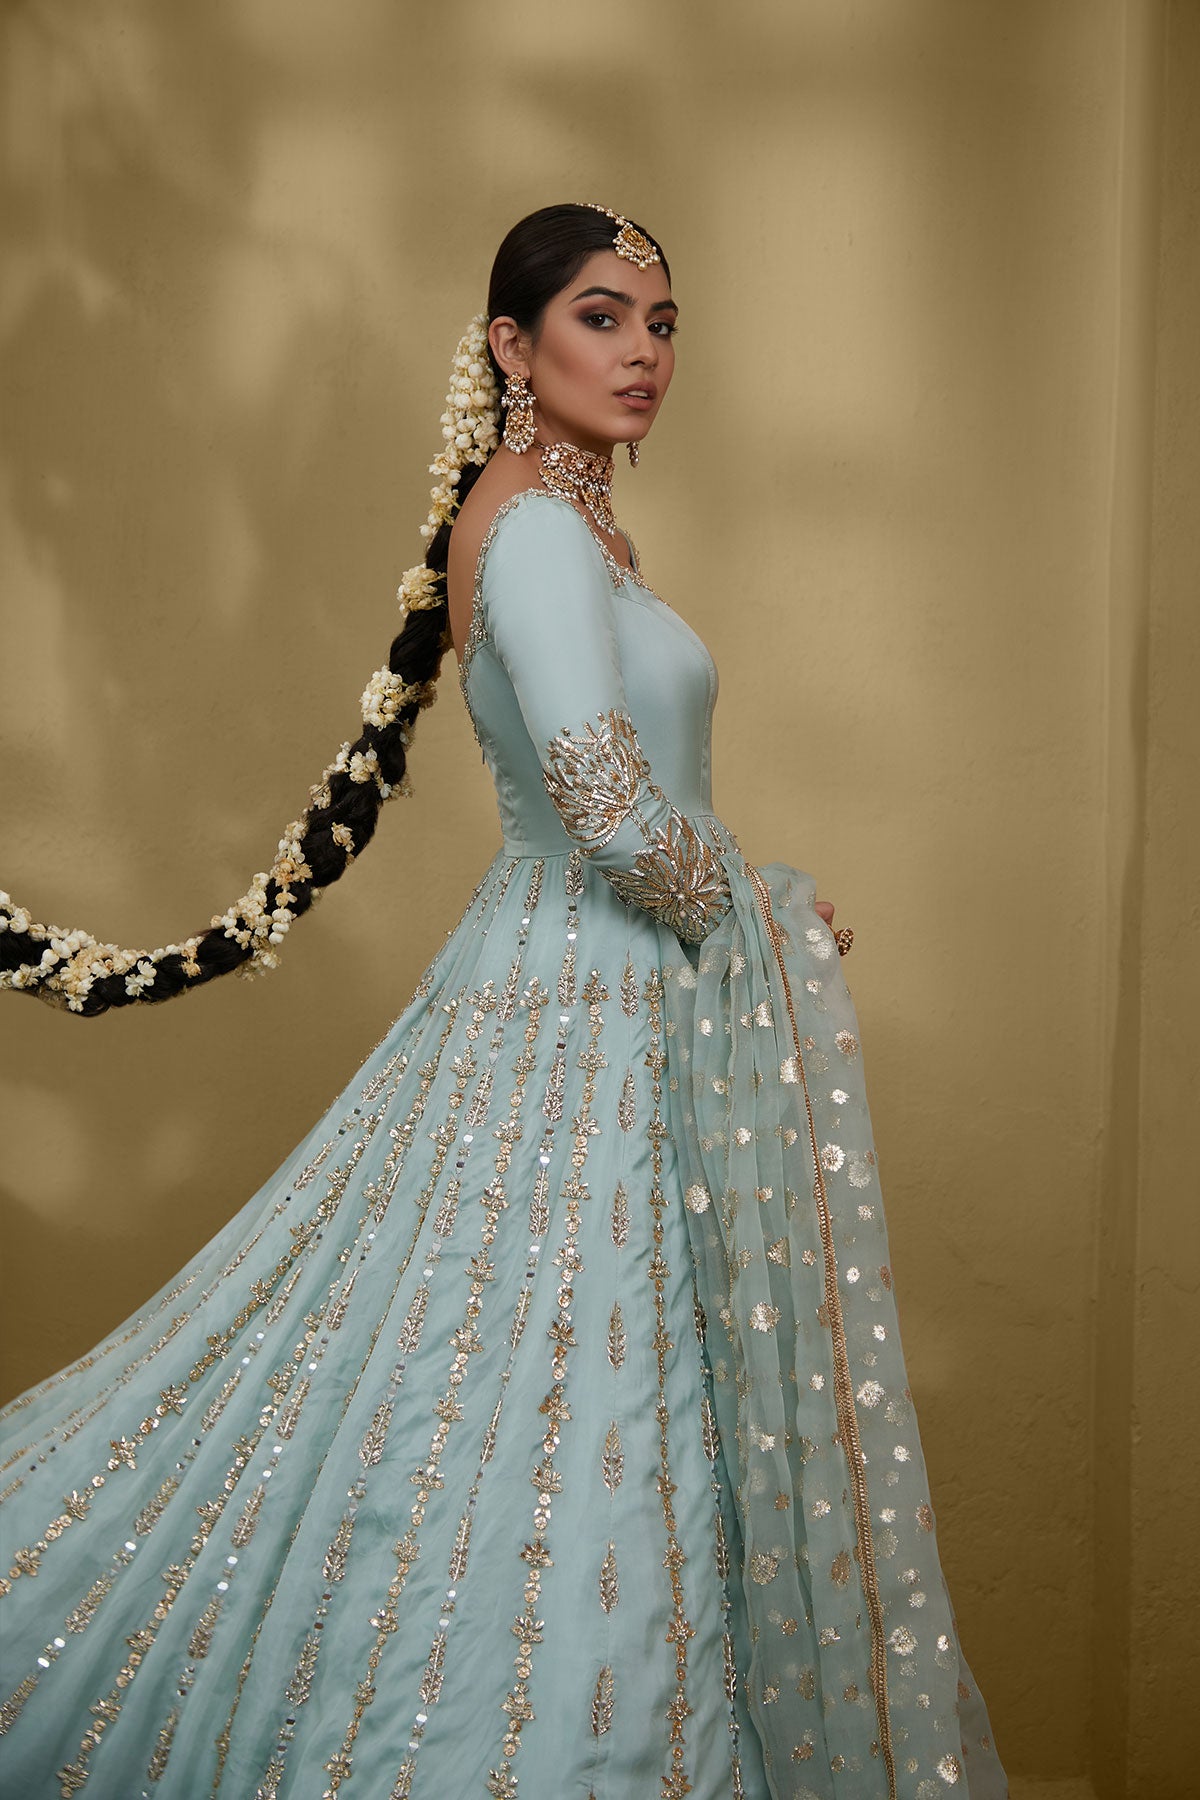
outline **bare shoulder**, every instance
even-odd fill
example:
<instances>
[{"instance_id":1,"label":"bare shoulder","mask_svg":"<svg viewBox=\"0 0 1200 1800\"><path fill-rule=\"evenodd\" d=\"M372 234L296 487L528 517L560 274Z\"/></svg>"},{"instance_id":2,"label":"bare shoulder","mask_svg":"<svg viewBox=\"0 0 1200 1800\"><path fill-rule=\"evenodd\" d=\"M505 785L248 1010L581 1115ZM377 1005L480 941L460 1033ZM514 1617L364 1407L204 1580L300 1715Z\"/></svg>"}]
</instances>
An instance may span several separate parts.
<instances>
[{"instance_id":1,"label":"bare shoulder","mask_svg":"<svg viewBox=\"0 0 1200 1800\"><path fill-rule=\"evenodd\" d=\"M476 567L483 544L492 523L500 509L519 494L526 491L544 491L536 480L530 481L530 471L516 458L505 457L489 463L463 503L452 528L447 565L447 589L451 629L456 648L464 645L470 627Z\"/></svg>"}]
</instances>

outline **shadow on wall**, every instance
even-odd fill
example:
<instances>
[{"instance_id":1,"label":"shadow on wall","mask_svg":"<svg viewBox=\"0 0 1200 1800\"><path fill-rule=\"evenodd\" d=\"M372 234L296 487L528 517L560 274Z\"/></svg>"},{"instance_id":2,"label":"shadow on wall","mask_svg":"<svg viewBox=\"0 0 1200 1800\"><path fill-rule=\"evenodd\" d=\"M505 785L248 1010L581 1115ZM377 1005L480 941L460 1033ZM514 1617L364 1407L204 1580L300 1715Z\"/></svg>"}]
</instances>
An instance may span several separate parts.
<instances>
[{"instance_id":1,"label":"shadow on wall","mask_svg":"<svg viewBox=\"0 0 1200 1800\"><path fill-rule=\"evenodd\" d=\"M198 843L228 847L235 881L243 877L258 790L297 790L296 722L310 702L293 684L316 644L336 661L348 568L358 590L363 562L379 561L379 594L394 585L393 471L409 366L387 327L388 250L407 236L377 175L383 160L363 154L379 216L376 237L321 203L320 177L339 197L353 187L341 166L333 183L325 154L335 145L342 164L357 147L306 110L306 99L238 29L236 6L164 13L149 5L124 9L120 31L106 14L46 5L27 7L7 25L14 142L7 210L11 241L0 316L5 392L0 441L9 470L11 522L44 600L79 705L70 721L23 719L15 750L18 780L53 775L78 795L82 815L105 817L140 894L153 893L157 870L142 863L176 809L175 789L155 778L163 744L178 730L180 689L187 686L189 726L204 728L206 693L224 726L190 821ZM260 705L239 715L231 738L225 695L230 669L253 666ZM162 681L162 641L172 643L175 684ZM389 173L398 191L406 172L393 158ZM75 738L96 750L81 767Z\"/></svg>"},{"instance_id":2,"label":"shadow on wall","mask_svg":"<svg viewBox=\"0 0 1200 1800\"><path fill-rule=\"evenodd\" d=\"M421 179L417 123L396 108L390 73L420 35L389 5L359 9L357 34L322 7L224 4L175 11L103 1L91 8L41 2L7 9L0 26L6 129L1 200L9 250L0 269L0 544L10 596L3 683L4 761L18 850L5 877L35 912L131 944L161 944L200 926L242 892L338 744L357 730L359 695L396 626L390 600L400 569L416 560L455 322L449 327L420 246L445 235L445 196ZM82 1025L19 1003L22 1055L8 1083L23 1130L5 1165L16 1235L36 1216L59 1299L48 1320L12 1321L9 1391L89 1346L230 1215L300 1136L400 1006L492 851L496 814L448 676L437 711L420 725L416 799L388 810L379 837L399 844L402 863L378 848L329 907L298 931L280 975L251 992L226 982L180 1006ZM47 1171L45 1142L63 1151Z\"/></svg>"}]
</instances>

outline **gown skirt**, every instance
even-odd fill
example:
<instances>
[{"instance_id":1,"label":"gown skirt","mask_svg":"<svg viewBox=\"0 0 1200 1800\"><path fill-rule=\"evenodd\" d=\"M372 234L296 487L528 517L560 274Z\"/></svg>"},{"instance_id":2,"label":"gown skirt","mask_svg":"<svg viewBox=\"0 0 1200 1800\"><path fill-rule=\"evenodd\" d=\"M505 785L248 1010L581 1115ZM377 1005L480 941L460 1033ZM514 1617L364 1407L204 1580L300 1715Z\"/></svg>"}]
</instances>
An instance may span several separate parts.
<instances>
[{"instance_id":1,"label":"gown skirt","mask_svg":"<svg viewBox=\"0 0 1200 1800\"><path fill-rule=\"evenodd\" d=\"M886 1800L999 1800L1007 1792L983 1705L961 1652L940 1569L924 1463L903 1367L855 1014L808 876L749 868L717 818L692 805L729 898L698 946L620 894L560 830L561 854L500 853L395 1025L285 1164L139 1315L5 1412L0 1498L0 1791L16 1800L83 1793L95 1800ZM639 593L621 616L642 644L662 603ZM708 666L663 616L696 682ZM579 526L588 583L608 577ZM577 527L541 508L537 529Z\"/></svg>"}]
</instances>

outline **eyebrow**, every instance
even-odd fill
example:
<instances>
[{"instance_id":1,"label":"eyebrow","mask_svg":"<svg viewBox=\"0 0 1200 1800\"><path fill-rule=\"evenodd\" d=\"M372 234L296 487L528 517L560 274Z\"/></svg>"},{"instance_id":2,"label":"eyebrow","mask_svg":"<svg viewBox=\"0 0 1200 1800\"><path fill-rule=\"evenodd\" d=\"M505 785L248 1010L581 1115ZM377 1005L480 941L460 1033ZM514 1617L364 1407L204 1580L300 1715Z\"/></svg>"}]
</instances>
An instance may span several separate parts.
<instances>
[{"instance_id":1,"label":"eyebrow","mask_svg":"<svg viewBox=\"0 0 1200 1800\"><path fill-rule=\"evenodd\" d=\"M590 297L604 297L631 308L635 307L637 303L634 297L602 286L593 286L581 291L573 297L572 303ZM669 309L678 313L678 306L671 298L653 304L648 309L651 313Z\"/></svg>"}]
</instances>

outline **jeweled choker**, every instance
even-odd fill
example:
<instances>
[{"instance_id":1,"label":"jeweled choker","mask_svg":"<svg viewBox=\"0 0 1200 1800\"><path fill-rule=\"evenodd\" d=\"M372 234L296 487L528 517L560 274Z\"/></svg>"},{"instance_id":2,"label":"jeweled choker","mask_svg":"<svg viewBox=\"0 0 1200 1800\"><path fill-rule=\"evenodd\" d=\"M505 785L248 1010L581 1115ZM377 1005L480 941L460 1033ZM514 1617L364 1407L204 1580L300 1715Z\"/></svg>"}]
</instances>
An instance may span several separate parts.
<instances>
[{"instance_id":1,"label":"jeweled choker","mask_svg":"<svg viewBox=\"0 0 1200 1800\"><path fill-rule=\"evenodd\" d=\"M611 534L617 530L611 500L614 465L610 457L584 451L568 443L560 442L541 447L540 472L542 481L547 490L558 497L581 502L600 530Z\"/></svg>"}]
</instances>

